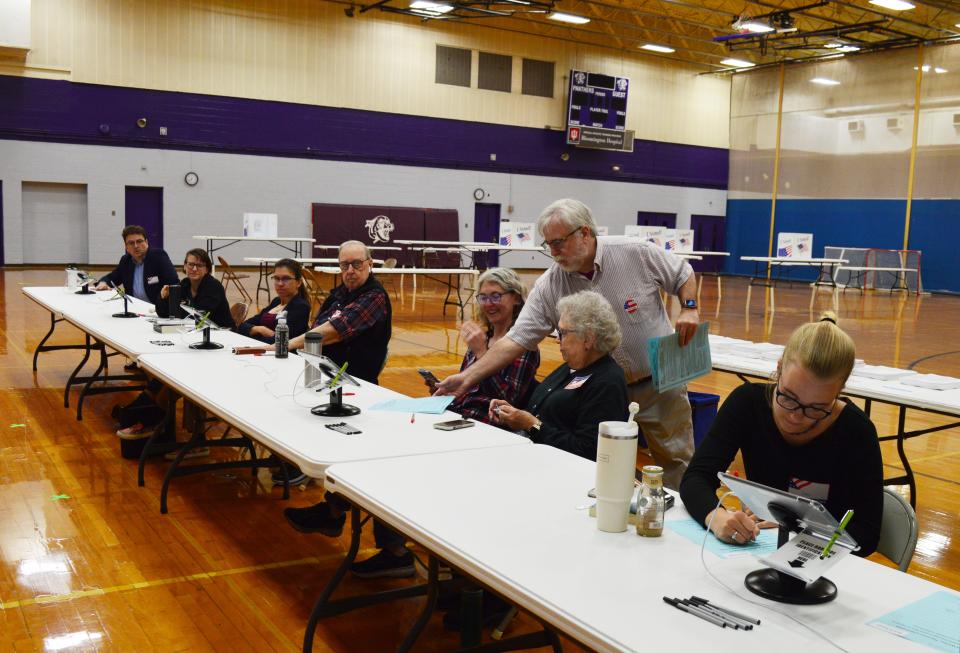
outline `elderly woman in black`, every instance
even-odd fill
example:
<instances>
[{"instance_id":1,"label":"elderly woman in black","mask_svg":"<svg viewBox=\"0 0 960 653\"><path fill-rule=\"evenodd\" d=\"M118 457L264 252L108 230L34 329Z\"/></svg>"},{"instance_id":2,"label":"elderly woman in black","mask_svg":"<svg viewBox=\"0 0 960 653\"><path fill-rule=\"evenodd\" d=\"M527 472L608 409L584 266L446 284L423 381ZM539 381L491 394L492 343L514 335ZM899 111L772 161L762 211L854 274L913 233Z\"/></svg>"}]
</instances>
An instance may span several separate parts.
<instances>
[{"instance_id":1,"label":"elderly woman in black","mask_svg":"<svg viewBox=\"0 0 960 653\"><path fill-rule=\"evenodd\" d=\"M602 421L627 419L628 397L624 372L609 354L621 343L621 333L616 317L609 303L598 292L582 291L563 298L558 305L560 317L557 330L564 363L547 377L534 391L526 411L519 409L504 400L496 399L490 402L490 418L492 423L523 431L536 443L550 445L592 460L596 459L598 424Z\"/></svg>"}]
</instances>

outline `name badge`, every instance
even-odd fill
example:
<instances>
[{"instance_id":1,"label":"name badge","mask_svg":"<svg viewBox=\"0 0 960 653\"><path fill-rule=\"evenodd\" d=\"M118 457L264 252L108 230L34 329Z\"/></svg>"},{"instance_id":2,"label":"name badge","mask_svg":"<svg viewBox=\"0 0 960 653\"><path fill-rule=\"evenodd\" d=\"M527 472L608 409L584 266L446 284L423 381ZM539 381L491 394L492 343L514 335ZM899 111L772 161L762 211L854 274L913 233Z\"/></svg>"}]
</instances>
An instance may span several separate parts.
<instances>
[{"instance_id":1,"label":"name badge","mask_svg":"<svg viewBox=\"0 0 960 653\"><path fill-rule=\"evenodd\" d=\"M580 388L592 375L586 375L584 376L578 376L572 379L563 389L570 390L574 390Z\"/></svg>"},{"instance_id":2,"label":"name badge","mask_svg":"<svg viewBox=\"0 0 960 653\"><path fill-rule=\"evenodd\" d=\"M151 276L153 277L148 277L147 282L149 284L155 284L159 282L159 280L158 276Z\"/></svg>"}]
</instances>

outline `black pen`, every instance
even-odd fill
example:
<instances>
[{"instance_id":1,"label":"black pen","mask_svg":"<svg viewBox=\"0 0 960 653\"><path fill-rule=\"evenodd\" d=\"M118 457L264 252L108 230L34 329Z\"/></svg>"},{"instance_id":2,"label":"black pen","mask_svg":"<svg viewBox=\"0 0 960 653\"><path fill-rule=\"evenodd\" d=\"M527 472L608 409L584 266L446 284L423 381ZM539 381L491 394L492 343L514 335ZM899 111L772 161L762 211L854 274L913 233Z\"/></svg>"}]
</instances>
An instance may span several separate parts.
<instances>
[{"instance_id":1,"label":"black pen","mask_svg":"<svg viewBox=\"0 0 960 653\"><path fill-rule=\"evenodd\" d=\"M692 596L691 599L695 601L709 605L714 608L722 611L732 616L748 622L752 624L760 625L760 619L754 618L724 607L697 596Z\"/></svg>"},{"instance_id":2,"label":"black pen","mask_svg":"<svg viewBox=\"0 0 960 653\"><path fill-rule=\"evenodd\" d=\"M685 600L685 602L707 611L727 621L731 622L736 626L745 630L752 630L754 627L752 623L742 618L736 617L709 604L697 601L692 598Z\"/></svg>"},{"instance_id":3,"label":"black pen","mask_svg":"<svg viewBox=\"0 0 960 653\"><path fill-rule=\"evenodd\" d=\"M663 601L682 611L700 618L722 628L726 628L726 622L703 612L694 610L683 604L678 599L671 599L665 596L664 595Z\"/></svg>"},{"instance_id":4,"label":"black pen","mask_svg":"<svg viewBox=\"0 0 960 653\"><path fill-rule=\"evenodd\" d=\"M696 603L689 599L679 599L680 603L688 608L692 611L699 612L717 618L724 622L725 626L734 629L745 629L745 624L726 614L715 610L711 610L708 606Z\"/></svg>"}]
</instances>

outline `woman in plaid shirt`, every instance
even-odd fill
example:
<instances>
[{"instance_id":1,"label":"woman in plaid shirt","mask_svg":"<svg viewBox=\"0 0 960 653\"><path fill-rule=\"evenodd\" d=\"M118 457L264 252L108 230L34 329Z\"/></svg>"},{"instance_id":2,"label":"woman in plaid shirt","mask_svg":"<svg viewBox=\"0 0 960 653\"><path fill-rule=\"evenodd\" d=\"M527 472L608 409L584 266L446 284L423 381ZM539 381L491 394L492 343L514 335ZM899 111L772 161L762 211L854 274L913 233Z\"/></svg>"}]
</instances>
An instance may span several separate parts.
<instances>
[{"instance_id":1,"label":"woman in plaid shirt","mask_svg":"<svg viewBox=\"0 0 960 653\"><path fill-rule=\"evenodd\" d=\"M471 321L463 323L460 334L468 348L461 366L461 372L478 360L501 338L510 330L524 303L526 289L514 271L506 268L490 268L478 278L478 293L476 297L480 310L480 324ZM539 349L525 351L497 374L489 377L452 403L449 410L483 422L489 422L488 414L491 400L502 399L514 405L523 406L528 398L540 363ZM435 391L435 384L428 381L431 392Z\"/></svg>"}]
</instances>

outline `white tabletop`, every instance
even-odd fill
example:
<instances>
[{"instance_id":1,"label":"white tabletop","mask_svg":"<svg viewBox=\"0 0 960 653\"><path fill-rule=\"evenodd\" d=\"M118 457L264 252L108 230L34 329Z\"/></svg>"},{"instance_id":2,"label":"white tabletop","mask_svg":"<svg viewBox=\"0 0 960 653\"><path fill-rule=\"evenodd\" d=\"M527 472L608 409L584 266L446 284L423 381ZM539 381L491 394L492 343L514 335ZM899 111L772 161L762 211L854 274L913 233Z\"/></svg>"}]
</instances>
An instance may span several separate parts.
<instances>
[{"instance_id":1,"label":"white tabletop","mask_svg":"<svg viewBox=\"0 0 960 653\"><path fill-rule=\"evenodd\" d=\"M730 252L722 251L707 251L691 250L693 251L682 252L684 253L696 255L701 256L730 256Z\"/></svg>"},{"instance_id":2,"label":"white tabletop","mask_svg":"<svg viewBox=\"0 0 960 653\"><path fill-rule=\"evenodd\" d=\"M345 387L344 402L362 408L360 415L343 418L329 418L312 415L309 408L327 402L327 394L301 390L304 361L295 355L280 360L271 355L206 357L201 361L195 352L143 356L138 363L151 374L298 466L310 476L321 477L327 466L336 463L467 449L527 445L529 441L518 435L483 424L456 431L442 431L432 428L433 423L460 417L448 411L442 415L417 414L415 423L410 422L411 414L367 410L372 404L404 397L386 388L362 382L362 387ZM347 436L328 429L322 425L343 421L362 429L362 434ZM294 398L295 384L299 394Z\"/></svg>"},{"instance_id":3,"label":"white tabletop","mask_svg":"<svg viewBox=\"0 0 960 653\"><path fill-rule=\"evenodd\" d=\"M298 257L292 259L298 262L307 265L339 264L339 259L335 257L317 258L310 258ZM242 260L246 262L258 264L274 264L281 260L283 260L288 257L246 257ZM384 261L380 259L372 259L373 264L382 265Z\"/></svg>"},{"instance_id":4,"label":"white tabletop","mask_svg":"<svg viewBox=\"0 0 960 653\"><path fill-rule=\"evenodd\" d=\"M631 530L617 534L599 532L586 510L577 509L587 503L586 491L594 486L595 463L546 446L537 445L335 465L327 473L328 486L524 608L596 651L779 651L828 650L824 642L766 605L793 615L850 651L930 651L912 643L866 625L867 621L945 588L850 555L828 574L840 589L837 600L821 606L780 606L751 595L743 586L743 577L761 565L751 556L721 559L706 551L708 567L738 594L733 596L711 579L701 566L699 546L667 528L661 538L641 538ZM663 603L662 596L677 597L701 596L761 619L762 624L749 632L718 628ZM667 512L668 521L689 517L681 505ZM762 607L747 603L739 596L762 603Z\"/></svg>"},{"instance_id":5,"label":"white tabletop","mask_svg":"<svg viewBox=\"0 0 960 653\"><path fill-rule=\"evenodd\" d=\"M377 275L384 274L460 274L479 276L480 272L474 269L454 268L399 268L376 268L373 273ZM334 267L318 266L313 270L327 274L341 274L342 272L339 267Z\"/></svg>"},{"instance_id":6,"label":"white tabletop","mask_svg":"<svg viewBox=\"0 0 960 653\"><path fill-rule=\"evenodd\" d=\"M315 242L315 239L311 237L278 237L244 236L205 235L195 235L192 239L207 240L222 240L245 241L278 242Z\"/></svg>"},{"instance_id":7,"label":"white tabletop","mask_svg":"<svg viewBox=\"0 0 960 653\"><path fill-rule=\"evenodd\" d=\"M764 262L774 264L799 265L815 265L840 264L847 263L848 259L834 258L805 258L783 257L768 257L746 256L740 256L741 261Z\"/></svg>"},{"instance_id":8,"label":"white tabletop","mask_svg":"<svg viewBox=\"0 0 960 653\"><path fill-rule=\"evenodd\" d=\"M403 251L402 247L389 246L385 246L367 245L367 249L374 251L380 250L383 251ZM335 249L339 250L340 245L324 245L314 245L314 249Z\"/></svg>"}]
</instances>

